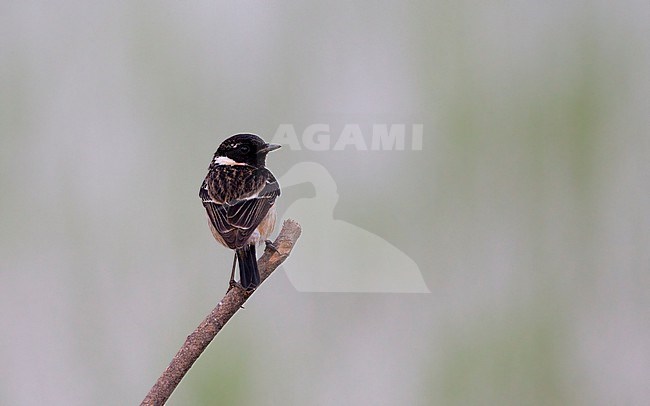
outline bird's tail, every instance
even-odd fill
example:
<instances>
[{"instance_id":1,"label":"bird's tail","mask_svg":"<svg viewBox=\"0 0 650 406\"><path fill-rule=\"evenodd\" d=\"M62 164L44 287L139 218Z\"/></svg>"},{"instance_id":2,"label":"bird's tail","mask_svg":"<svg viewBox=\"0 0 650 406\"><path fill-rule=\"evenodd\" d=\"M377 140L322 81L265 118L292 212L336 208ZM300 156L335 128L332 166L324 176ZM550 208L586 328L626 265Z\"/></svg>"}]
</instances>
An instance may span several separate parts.
<instances>
[{"instance_id":1,"label":"bird's tail","mask_svg":"<svg viewBox=\"0 0 650 406\"><path fill-rule=\"evenodd\" d=\"M256 257L255 245L251 244L246 244L244 247L236 249L236 253L239 265L240 281L241 285L246 289L255 289L260 283L260 277Z\"/></svg>"}]
</instances>

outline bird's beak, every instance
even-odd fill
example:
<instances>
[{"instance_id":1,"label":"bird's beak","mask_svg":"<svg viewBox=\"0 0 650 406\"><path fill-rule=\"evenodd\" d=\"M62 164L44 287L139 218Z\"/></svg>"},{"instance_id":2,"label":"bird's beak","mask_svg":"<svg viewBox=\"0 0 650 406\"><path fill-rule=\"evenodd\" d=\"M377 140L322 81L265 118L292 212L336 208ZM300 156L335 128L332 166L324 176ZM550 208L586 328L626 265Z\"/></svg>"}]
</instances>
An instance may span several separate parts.
<instances>
[{"instance_id":1,"label":"bird's beak","mask_svg":"<svg viewBox=\"0 0 650 406\"><path fill-rule=\"evenodd\" d=\"M267 143L263 148L258 151L258 153L267 153L275 150L280 148L282 146L279 144L273 144Z\"/></svg>"}]
</instances>

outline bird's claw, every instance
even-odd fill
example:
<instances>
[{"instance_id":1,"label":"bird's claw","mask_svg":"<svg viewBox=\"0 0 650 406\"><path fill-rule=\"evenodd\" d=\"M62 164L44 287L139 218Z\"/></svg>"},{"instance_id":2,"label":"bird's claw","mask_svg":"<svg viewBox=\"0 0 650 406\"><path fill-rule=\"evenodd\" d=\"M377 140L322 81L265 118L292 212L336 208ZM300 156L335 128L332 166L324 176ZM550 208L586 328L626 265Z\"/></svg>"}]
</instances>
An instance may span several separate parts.
<instances>
[{"instance_id":1,"label":"bird's claw","mask_svg":"<svg viewBox=\"0 0 650 406\"><path fill-rule=\"evenodd\" d=\"M276 246L271 240L267 239L268 240L265 240L266 249L270 249L275 252L279 252L277 247Z\"/></svg>"},{"instance_id":2,"label":"bird's claw","mask_svg":"<svg viewBox=\"0 0 650 406\"><path fill-rule=\"evenodd\" d=\"M229 286L227 292L230 292L233 288L237 288L242 291L248 294L252 294L256 289L255 287L247 288L244 287L241 283L236 281L232 278L229 282ZM245 306L241 306L242 309Z\"/></svg>"},{"instance_id":3,"label":"bird's claw","mask_svg":"<svg viewBox=\"0 0 650 406\"><path fill-rule=\"evenodd\" d=\"M228 292L234 288L238 288L241 290L246 291L246 290L241 283L238 282L233 279L232 278L229 282L229 285Z\"/></svg>"}]
</instances>

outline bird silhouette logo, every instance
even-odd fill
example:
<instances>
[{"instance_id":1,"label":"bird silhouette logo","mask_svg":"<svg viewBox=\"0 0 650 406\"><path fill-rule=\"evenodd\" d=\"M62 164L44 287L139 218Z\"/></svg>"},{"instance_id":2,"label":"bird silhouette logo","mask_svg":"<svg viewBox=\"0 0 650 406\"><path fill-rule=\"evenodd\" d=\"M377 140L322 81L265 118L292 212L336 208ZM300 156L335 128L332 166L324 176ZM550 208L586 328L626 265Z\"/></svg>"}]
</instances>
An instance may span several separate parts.
<instances>
[{"instance_id":1,"label":"bird silhouette logo","mask_svg":"<svg viewBox=\"0 0 650 406\"><path fill-rule=\"evenodd\" d=\"M334 219L333 213L338 200L336 182L325 167L315 162L302 162L293 166L279 181L284 188L304 183L311 183L315 190L315 196L310 198L301 198L292 203L284 214L284 218L292 218L301 222L303 229L299 248L291 254L291 261L284 265L284 270L295 289L301 292L363 292L406 293L429 293L421 272L416 263L402 251L381 237L346 221Z\"/></svg>"}]
</instances>

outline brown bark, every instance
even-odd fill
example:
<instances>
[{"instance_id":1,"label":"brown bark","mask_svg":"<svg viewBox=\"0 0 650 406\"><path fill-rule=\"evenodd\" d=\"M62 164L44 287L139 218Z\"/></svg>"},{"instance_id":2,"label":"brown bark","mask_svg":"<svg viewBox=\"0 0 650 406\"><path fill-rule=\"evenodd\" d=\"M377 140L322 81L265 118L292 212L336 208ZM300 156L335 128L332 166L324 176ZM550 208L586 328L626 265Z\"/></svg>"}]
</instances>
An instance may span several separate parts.
<instances>
[{"instance_id":1,"label":"brown bark","mask_svg":"<svg viewBox=\"0 0 650 406\"><path fill-rule=\"evenodd\" d=\"M181 348L174 357L169 365L151 389L140 405L153 405L157 406L164 405L184 376L216 335L241 307L254 292L248 292L236 287L228 291L224 297L196 329L189 335ZM288 257L301 233L301 226L293 220L286 220L277 238L273 243L277 251L268 247L258 261L258 265L262 283Z\"/></svg>"}]
</instances>

